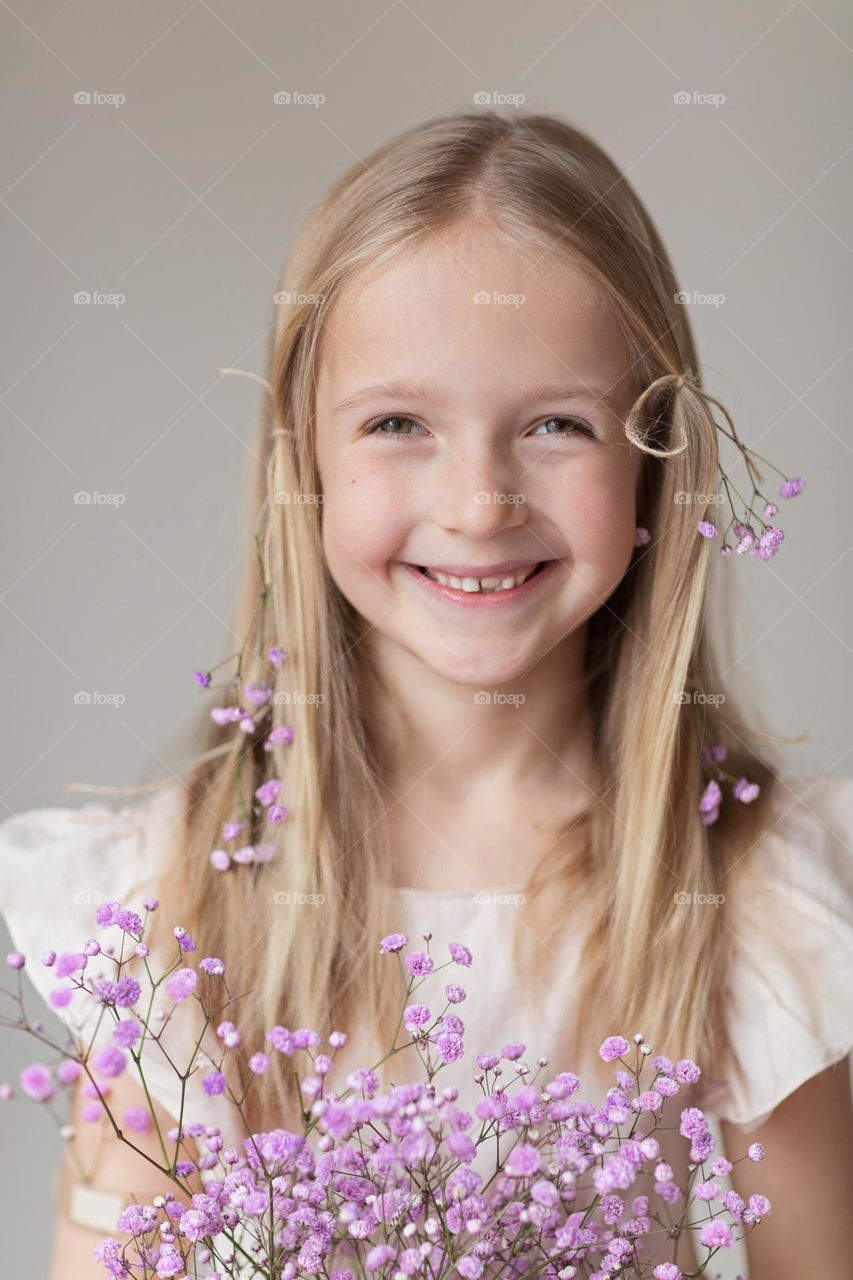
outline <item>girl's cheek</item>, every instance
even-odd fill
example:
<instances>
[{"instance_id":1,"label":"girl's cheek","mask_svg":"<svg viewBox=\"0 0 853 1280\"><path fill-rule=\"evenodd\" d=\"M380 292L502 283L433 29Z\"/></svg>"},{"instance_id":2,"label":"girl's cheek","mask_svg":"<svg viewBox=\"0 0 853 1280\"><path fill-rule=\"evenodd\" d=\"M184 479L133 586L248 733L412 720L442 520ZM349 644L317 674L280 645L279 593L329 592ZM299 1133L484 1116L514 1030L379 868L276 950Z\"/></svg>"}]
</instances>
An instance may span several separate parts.
<instances>
[{"instance_id":1,"label":"girl's cheek","mask_svg":"<svg viewBox=\"0 0 853 1280\"><path fill-rule=\"evenodd\" d=\"M348 564L355 569L379 571L387 560L394 557L403 546L413 522L413 506L405 487L399 484L399 477L392 486L382 467L354 470L343 462L338 477L324 487L323 531L326 554L331 564Z\"/></svg>"}]
</instances>

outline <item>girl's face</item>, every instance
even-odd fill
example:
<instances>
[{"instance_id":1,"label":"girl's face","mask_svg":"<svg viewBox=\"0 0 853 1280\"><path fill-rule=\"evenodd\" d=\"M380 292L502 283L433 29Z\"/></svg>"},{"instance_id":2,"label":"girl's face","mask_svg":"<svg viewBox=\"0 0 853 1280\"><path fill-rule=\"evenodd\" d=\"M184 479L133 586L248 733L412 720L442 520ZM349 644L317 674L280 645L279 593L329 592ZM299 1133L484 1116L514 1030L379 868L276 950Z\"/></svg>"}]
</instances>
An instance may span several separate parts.
<instances>
[{"instance_id":1,"label":"girl's face","mask_svg":"<svg viewBox=\"0 0 853 1280\"><path fill-rule=\"evenodd\" d=\"M549 254L542 258L506 247L478 228L457 228L381 268L349 280L324 329L318 363L315 406L317 460L323 494L322 521L325 556L336 585L371 627L373 641L402 647L445 680L478 686L510 683L563 642L580 643L583 624L613 592L628 567L634 546L635 502L642 456L625 437L622 423L631 405L628 353L614 320L586 277ZM503 581L542 564L526 585L498 591L469 590L485 575ZM422 566L455 575L464 587L442 586L421 573Z\"/></svg>"}]
</instances>

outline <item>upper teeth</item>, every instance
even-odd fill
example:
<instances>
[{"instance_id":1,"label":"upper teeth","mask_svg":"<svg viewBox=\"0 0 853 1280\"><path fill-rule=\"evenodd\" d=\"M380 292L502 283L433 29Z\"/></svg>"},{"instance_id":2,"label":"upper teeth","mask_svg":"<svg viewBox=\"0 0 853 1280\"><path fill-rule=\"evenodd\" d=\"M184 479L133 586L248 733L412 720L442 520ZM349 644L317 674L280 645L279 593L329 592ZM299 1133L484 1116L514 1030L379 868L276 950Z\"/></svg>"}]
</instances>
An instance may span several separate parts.
<instances>
[{"instance_id":1,"label":"upper teeth","mask_svg":"<svg viewBox=\"0 0 853 1280\"><path fill-rule=\"evenodd\" d=\"M538 565L534 564L513 574L508 574L502 577L494 576L480 578L472 577L461 578L426 569L426 575L443 585L470 592L485 591L507 590L519 585L529 577Z\"/></svg>"}]
</instances>

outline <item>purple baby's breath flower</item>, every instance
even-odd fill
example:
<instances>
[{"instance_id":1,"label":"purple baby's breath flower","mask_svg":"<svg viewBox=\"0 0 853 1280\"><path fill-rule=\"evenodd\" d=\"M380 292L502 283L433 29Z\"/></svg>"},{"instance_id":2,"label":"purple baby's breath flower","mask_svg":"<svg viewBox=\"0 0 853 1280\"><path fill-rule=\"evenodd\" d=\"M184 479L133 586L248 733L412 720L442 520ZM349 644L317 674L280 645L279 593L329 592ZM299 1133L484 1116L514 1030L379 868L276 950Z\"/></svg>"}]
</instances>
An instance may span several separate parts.
<instances>
[{"instance_id":1,"label":"purple baby's breath flower","mask_svg":"<svg viewBox=\"0 0 853 1280\"><path fill-rule=\"evenodd\" d=\"M768 527L761 535L758 545L751 548L749 553L755 558L764 561L774 557L777 553L785 535L781 529L774 527Z\"/></svg>"},{"instance_id":2,"label":"purple baby's breath flower","mask_svg":"<svg viewBox=\"0 0 853 1280\"><path fill-rule=\"evenodd\" d=\"M151 1120L149 1112L144 1107L130 1107L123 1114L123 1120L126 1126L133 1131L139 1133L146 1133L151 1127Z\"/></svg>"},{"instance_id":3,"label":"purple baby's breath flower","mask_svg":"<svg viewBox=\"0 0 853 1280\"><path fill-rule=\"evenodd\" d=\"M23 1068L19 1076L20 1088L32 1099L39 1102L46 1101L53 1097L55 1093L55 1087L50 1069L45 1065L38 1063L33 1063Z\"/></svg>"},{"instance_id":4,"label":"purple baby's breath flower","mask_svg":"<svg viewBox=\"0 0 853 1280\"><path fill-rule=\"evenodd\" d=\"M720 1221L716 1219L705 1224L700 1233L700 1240L703 1245L712 1248L731 1248L734 1239L730 1228Z\"/></svg>"},{"instance_id":5,"label":"purple baby's breath flower","mask_svg":"<svg viewBox=\"0 0 853 1280\"><path fill-rule=\"evenodd\" d=\"M524 1053L527 1046L521 1042L509 1042L500 1050L500 1056L504 1059L512 1061L518 1060Z\"/></svg>"},{"instance_id":6,"label":"purple baby's breath flower","mask_svg":"<svg viewBox=\"0 0 853 1280\"><path fill-rule=\"evenodd\" d=\"M470 967L473 962L472 955L468 947L462 944L452 942L448 944L448 949L453 960L462 967Z\"/></svg>"},{"instance_id":7,"label":"purple baby's breath flower","mask_svg":"<svg viewBox=\"0 0 853 1280\"><path fill-rule=\"evenodd\" d=\"M213 867L219 871L223 871L227 870L231 863L230 855L224 850L218 849L211 852L209 859Z\"/></svg>"},{"instance_id":8,"label":"purple baby's breath flower","mask_svg":"<svg viewBox=\"0 0 853 1280\"><path fill-rule=\"evenodd\" d=\"M172 1000L179 1002L189 997L196 989L198 978L197 972L190 968L179 968L166 981L166 991Z\"/></svg>"},{"instance_id":9,"label":"purple baby's breath flower","mask_svg":"<svg viewBox=\"0 0 853 1280\"><path fill-rule=\"evenodd\" d=\"M56 1067L56 1073L59 1080L63 1085L70 1084L82 1074L83 1068L81 1063L75 1060L65 1059Z\"/></svg>"},{"instance_id":10,"label":"purple baby's breath flower","mask_svg":"<svg viewBox=\"0 0 853 1280\"><path fill-rule=\"evenodd\" d=\"M291 725L279 725L272 730L267 737L264 743L265 749L273 745L284 744L288 744L293 741L295 734L295 728Z\"/></svg>"},{"instance_id":11,"label":"purple baby's breath flower","mask_svg":"<svg viewBox=\"0 0 853 1280\"><path fill-rule=\"evenodd\" d=\"M183 951L196 951L196 944L191 936L183 926L177 926L172 930L178 942L179 948Z\"/></svg>"},{"instance_id":12,"label":"purple baby's breath flower","mask_svg":"<svg viewBox=\"0 0 853 1280\"><path fill-rule=\"evenodd\" d=\"M17 951L13 951L7 954L6 961L7 966L15 970L19 970L25 967L26 959L25 954Z\"/></svg>"},{"instance_id":13,"label":"purple baby's breath flower","mask_svg":"<svg viewBox=\"0 0 853 1280\"><path fill-rule=\"evenodd\" d=\"M422 1004L414 1004L406 1007L403 1017L407 1027L423 1027L431 1021L432 1016L428 1007Z\"/></svg>"},{"instance_id":14,"label":"purple baby's breath flower","mask_svg":"<svg viewBox=\"0 0 853 1280\"><path fill-rule=\"evenodd\" d=\"M772 1209L771 1203L768 1198L760 1194L754 1194L749 1197L748 1206L751 1213L757 1218L762 1218L768 1216Z\"/></svg>"},{"instance_id":15,"label":"purple baby's breath flower","mask_svg":"<svg viewBox=\"0 0 853 1280\"><path fill-rule=\"evenodd\" d=\"M256 707L261 707L268 702L273 693L273 688L268 685L258 683L244 682L243 687L243 693L247 702Z\"/></svg>"},{"instance_id":16,"label":"purple baby's breath flower","mask_svg":"<svg viewBox=\"0 0 853 1280\"><path fill-rule=\"evenodd\" d=\"M684 1136L693 1140L702 1136L707 1132L707 1121L704 1114L700 1109L693 1107L682 1109L679 1132Z\"/></svg>"},{"instance_id":17,"label":"purple baby's breath flower","mask_svg":"<svg viewBox=\"0 0 853 1280\"><path fill-rule=\"evenodd\" d=\"M315 1029L308 1027L298 1028L293 1032L293 1037L294 1043L297 1049L305 1049L313 1047L320 1043L321 1038Z\"/></svg>"},{"instance_id":18,"label":"purple baby's breath flower","mask_svg":"<svg viewBox=\"0 0 853 1280\"><path fill-rule=\"evenodd\" d=\"M59 978L65 977L78 971L84 969L88 961L88 957L83 952L67 952L60 954L57 958L54 968L55 976Z\"/></svg>"},{"instance_id":19,"label":"purple baby's breath flower","mask_svg":"<svg viewBox=\"0 0 853 1280\"><path fill-rule=\"evenodd\" d=\"M536 1147L528 1143L520 1143L512 1149L506 1163L505 1169L507 1174L512 1177L525 1177L530 1176L538 1171L540 1167L540 1156Z\"/></svg>"},{"instance_id":20,"label":"purple baby's breath flower","mask_svg":"<svg viewBox=\"0 0 853 1280\"><path fill-rule=\"evenodd\" d=\"M404 959L405 965L409 972L413 976L425 976L433 972L434 963L431 957L426 952L418 951L407 953Z\"/></svg>"},{"instance_id":21,"label":"purple baby's breath flower","mask_svg":"<svg viewBox=\"0 0 853 1280\"><path fill-rule=\"evenodd\" d=\"M216 957L206 957L199 962L199 968L203 971L214 976L223 976L225 969L223 961Z\"/></svg>"},{"instance_id":22,"label":"purple baby's breath flower","mask_svg":"<svg viewBox=\"0 0 853 1280\"><path fill-rule=\"evenodd\" d=\"M637 526L635 529L634 547L648 545L651 540L651 536L649 530L642 526Z\"/></svg>"},{"instance_id":23,"label":"purple baby's breath flower","mask_svg":"<svg viewBox=\"0 0 853 1280\"><path fill-rule=\"evenodd\" d=\"M294 1043L292 1033L286 1028L282 1026L275 1026L267 1031L267 1037L270 1041L276 1050L288 1056L292 1056L295 1051L296 1047Z\"/></svg>"},{"instance_id":24,"label":"purple baby's breath flower","mask_svg":"<svg viewBox=\"0 0 853 1280\"><path fill-rule=\"evenodd\" d=\"M463 1055L463 1042L461 1036L455 1033L442 1033L435 1037L434 1042L439 1055L444 1063L448 1063L459 1060Z\"/></svg>"},{"instance_id":25,"label":"purple baby's breath flower","mask_svg":"<svg viewBox=\"0 0 853 1280\"><path fill-rule=\"evenodd\" d=\"M700 812L709 812L717 808L722 798L722 792L720 787L716 780L712 779L708 782L699 803Z\"/></svg>"},{"instance_id":26,"label":"purple baby's breath flower","mask_svg":"<svg viewBox=\"0 0 853 1280\"><path fill-rule=\"evenodd\" d=\"M213 1096L221 1094L226 1090L227 1082L225 1075L218 1070L214 1070L205 1075L202 1082L205 1093L209 1096Z\"/></svg>"},{"instance_id":27,"label":"purple baby's breath flower","mask_svg":"<svg viewBox=\"0 0 853 1280\"><path fill-rule=\"evenodd\" d=\"M545 1087L551 1098L560 1100L568 1097L575 1093L580 1086L580 1078L572 1072L561 1072Z\"/></svg>"},{"instance_id":28,"label":"purple baby's breath flower","mask_svg":"<svg viewBox=\"0 0 853 1280\"><path fill-rule=\"evenodd\" d=\"M267 819L270 824L277 825L285 821L289 815L289 811L285 805L277 803L273 803L267 811Z\"/></svg>"},{"instance_id":29,"label":"purple baby's breath flower","mask_svg":"<svg viewBox=\"0 0 853 1280\"><path fill-rule=\"evenodd\" d=\"M466 992L460 985L453 983L448 983L444 989L445 995L449 1002L456 1004L463 1002L466 998Z\"/></svg>"},{"instance_id":30,"label":"purple baby's breath flower","mask_svg":"<svg viewBox=\"0 0 853 1280\"><path fill-rule=\"evenodd\" d=\"M117 1022L113 1029L113 1041L122 1048L131 1049L143 1032L139 1024L128 1019L122 1019Z\"/></svg>"},{"instance_id":31,"label":"purple baby's breath flower","mask_svg":"<svg viewBox=\"0 0 853 1280\"><path fill-rule=\"evenodd\" d=\"M613 1036L607 1037L600 1047L599 1052L600 1057L605 1061L612 1061L623 1056L629 1052L630 1046L627 1040L623 1036Z\"/></svg>"},{"instance_id":32,"label":"purple baby's breath flower","mask_svg":"<svg viewBox=\"0 0 853 1280\"><path fill-rule=\"evenodd\" d=\"M760 788L759 784L749 782L745 777L741 777L736 783L733 789L733 793L734 797L743 803L751 803L759 794Z\"/></svg>"},{"instance_id":33,"label":"purple baby's breath flower","mask_svg":"<svg viewBox=\"0 0 853 1280\"><path fill-rule=\"evenodd\" d=\"M705 521L701 521L697 523L698 532L705 538L712 539L717 537L718 531L712 522Z\"/></svg>"},{"instance_id":34,"label":"purple baby's breath flower","mask_svg":"<svg viewBox=\"0 0 853 1280\"><path fill-rule=\"evenodd\" d=\"M96 1051L93 1060L94 1070L97 1075L112 1078L121 1075L126 1068L127 1060L125 1053L119 1048L113 1045L104 1045Z\"/></svg>"},{"instance_id":35,"label":"purple baby's breath flower","mask_svg":"<svg viewBox=\"0 0 853 1280\"><path fill-rule=\"evenodd\" d=\"M476 1145L468 1135L457 1131L449 1135L446 1140L447 1149L459 1159L466 1163L470 1163L476 1155Z\"/></svg>"},{"instance_id":36,"label":"purple baby's breath flower","mask_svg":"<svg viewBox=\"0 0 853 1280\"><path fill-rule=\"evenodd\" d=\"M653 1271L654 1280L682 1280L683 1274L678 1266L673 1263L663 1263L656 1266Z\"/></svg>"},{"instance_id":37,"label":"purple baby's breath flower","mask_svg":"<svg viewBox=\"0 0 853 1280\"><path fill-rule=\"evenodd\" d=\"M143 926L142 921L139 915L132 911L121 908L116 912L114 921L123 931L129 934L136 935L141 934Z\"/></svg>"},{"instance_id":38,"label":"purple baby's breath flower","mask_svg":"<svg viewBox=\"0 0 853 1280\"><path fill-rule=\"evenodd\" d=\"M765 1150L762 1144L758 1143L753 1143L748 1146L746 1154L751 1161L758 1162L764 1159L765 1155Z\"/></svg>"},{"instance_id":39,"label":"purple baby's breath flower","mask_svg":"<svg viewBox=\"0 0 853 1280\"><path fill-rule=\"evenodd\" d=\"M676 1078L683 1083L695 1083L701 1076L701 1070L693 1060L689 1059L680 1059L676 1065L675 1070Z\"/></svg>"},{"instance_id":40,"label":"purple baby's breath flower","mask_svg":"<svg viewBox=\"0 0 853 1280\"><path fill-rule=\"evenodd\" d=\"M248 1062L249 1069L255 1074L260 1075L264 1074L269 1070L270 1064L270 1059L268 1055L262 1051L258 1051L251 1056Z\"/></svg>"},{"instance_id":41,"label":"purple baby's breath flower","mask_svg":"<svg viewBox=\"0 0 853 1280\"><path fill-rule=\"evenodd\" d=\"M276 800L281 789L282 783L280 779L274 778L264 783L255 790L254 795L264 807L271 805Z\"/></svg>"},{"instance_id":42,"label":"purple baby's breath flower","mask_svg":"<svg viewBox=\"0 0 853 1280\"><path fill-rule=\"evenodd\" d=\"M475 1060L479 1068L484 1071L491 1070L499 1065L500 1059L496 1054L478 1054Z\"/></svg>"},{"instance_id":43,"label":"purple baby's breath flower","mask_svg":"<svg viewBox=\"0 0 853 1280\"><path fill-rule=\"evenodd\" d=\"M238 838L241 834L244 828L244 823L239 821L225 823L223 826L222 836L223 840L228 841Z\"/></svg>"},{"instance_id":44,"label":"purple baby's breath flower","mask_svg":"<svg viewBox=\"0 0 853 1280\"><path fill-rule=\"evenodd\" d=\"M789 480L787 480L780 486L779 493L784 498L790 498L797 495L803 490L805 481L800 477L794 477Z\"/></svg>"},{"instance_id":45,"label":"purple baby's breath flower","mask_svg":"<svg viewBox=\"0 0 853 1280\"><path fill-rule=\"evenodd\" d=\"M119 979L115 986L114 1002L117 1008L130 1008L138 1002L141 996L141 985L134 977L127 975Z\"/></svg>"},{"instance_id":46,"label":"purple baby's breath flower","mask_svg":"<svg viewBox=\"0 0 853 1280\"><path fill-rule=\"evenodd\" d=\"M379 1244L370 1249L366 1255L365 1262L367 1269L372 1271L379 1270L389 1262L393 1261L396 1255L394 1249L390 1245L384 1244Z\"/></svg>"},{"instance_id":47,"label":"purple baby's breath flower","mask_svg":"<svg viewBox=\"0 0 853 1280\"><path fill-rule=\"evenodd\" d=\"M398 952L408 943L408 939L406 935L401 933L392 933L383 938L380 942L380 953L387 953Z\"/></svg>"},{"instance_id":48,"label":"purple baby's breath flower","mask_svg":"<svg viewBox=\"0 0 853 1280\"><path fill-rule=\"evenodd\" d=\"M211 675L209 672L201 670L195 670L193 673L196 683L203 688L209 688L211 684Z\"/></svg>"},{"instance_id":49,"label":"purple baby's breath flower","mask_svg":"<svg viewBox=\"0 0 853 1280\"><path fill-rule=\"evenodd\" d=\"M267 655L269 661L275 668L282 668L288 654L278 645L269 647Z\"/></svg>"},{"instance_id":50,"label":"purple baby's breath flower","mask_svg":"<svg viewBox=\"0 0 853 1280\"><path fill-rule=\"evenodd\" d=\"M109 926L115 923L117 914L120 909L120 905L117 901L111 900L98 905L95 914L96 922L103 927Z\"/></svg>"}]
</instances>

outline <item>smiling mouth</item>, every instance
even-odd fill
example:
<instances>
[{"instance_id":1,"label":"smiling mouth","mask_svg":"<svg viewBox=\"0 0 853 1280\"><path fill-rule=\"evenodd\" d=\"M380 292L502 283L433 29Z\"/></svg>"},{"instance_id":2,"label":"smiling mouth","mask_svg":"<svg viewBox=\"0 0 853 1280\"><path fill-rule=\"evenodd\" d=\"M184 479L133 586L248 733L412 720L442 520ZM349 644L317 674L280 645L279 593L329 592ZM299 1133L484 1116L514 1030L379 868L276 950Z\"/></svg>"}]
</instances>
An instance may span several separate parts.
<instances>
[{"instance_id":1,"label":"smiling mouth","mask_svg":"<svg viewBox=\"0 0 853 1280\"><path fill-rule=\"evenodd\" d=\"M474 594L479 593L484 594L512 590L536 576L542 569L546 562L542 561L531 567L512 573L479 577L460 577L431 570L421 564L411 566L433 581L452 588Z\"/></svg>"}]
</instances>

